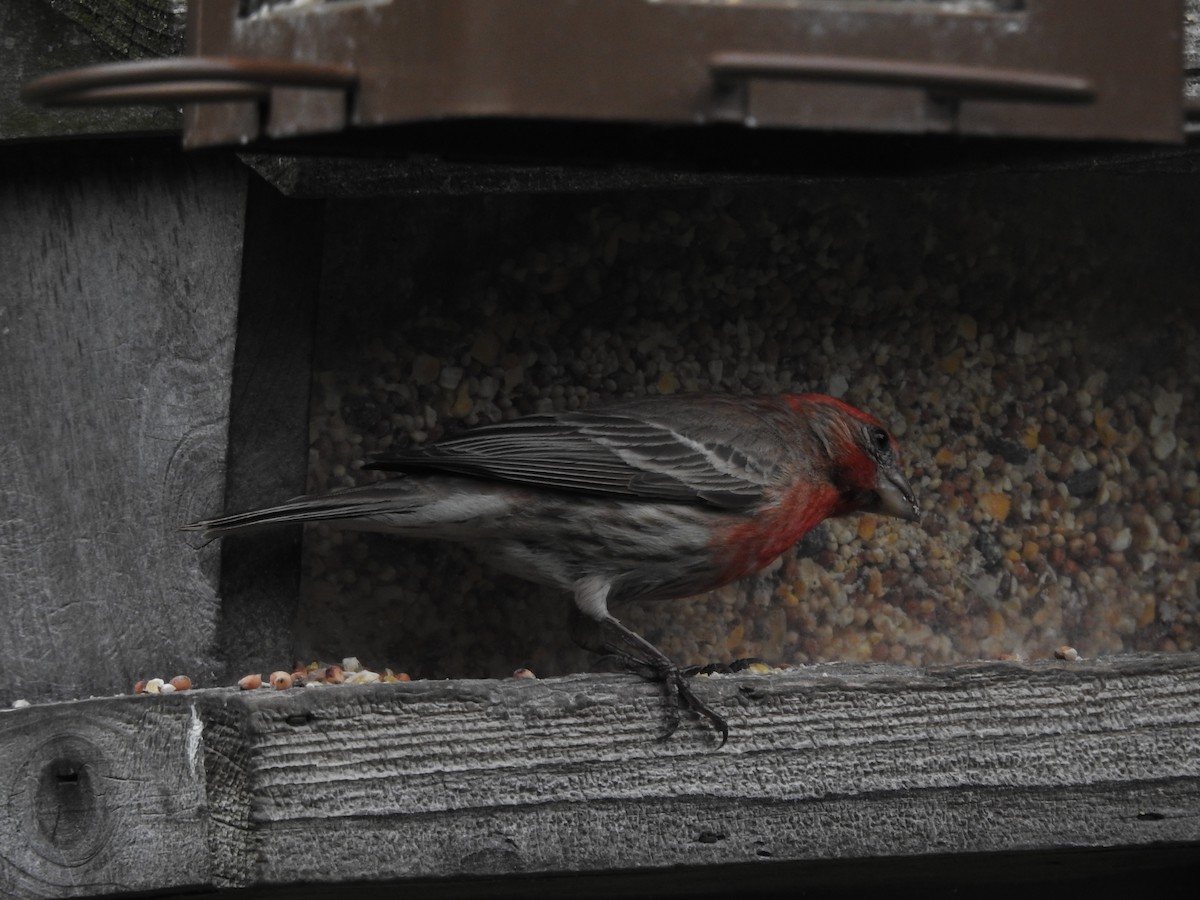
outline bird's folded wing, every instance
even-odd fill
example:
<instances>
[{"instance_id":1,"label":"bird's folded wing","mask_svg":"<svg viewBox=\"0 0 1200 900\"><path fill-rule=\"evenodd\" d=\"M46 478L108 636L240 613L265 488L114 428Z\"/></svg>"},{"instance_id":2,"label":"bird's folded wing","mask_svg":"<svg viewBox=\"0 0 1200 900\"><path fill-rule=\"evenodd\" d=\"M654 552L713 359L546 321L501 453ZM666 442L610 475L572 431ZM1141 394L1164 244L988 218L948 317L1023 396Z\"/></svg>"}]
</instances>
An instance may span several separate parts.
<instances>
[{"instance_id":1,"label":"bird's folded wing","mask_svg":"<svg viewBox=\"0 0 1200 900\"><path fill-rule=\"evenodd\" d=\"M760 501L776 470L775 458L753 458L724 439L705 439L690 435L685 424L654 421L617 409L527 417L474 429L464 434L419 449L369 456L365 468L401 472L438 471L506 482L600 495L704 504L733 509L748 507Z\"/></svg>"}]
</instances>

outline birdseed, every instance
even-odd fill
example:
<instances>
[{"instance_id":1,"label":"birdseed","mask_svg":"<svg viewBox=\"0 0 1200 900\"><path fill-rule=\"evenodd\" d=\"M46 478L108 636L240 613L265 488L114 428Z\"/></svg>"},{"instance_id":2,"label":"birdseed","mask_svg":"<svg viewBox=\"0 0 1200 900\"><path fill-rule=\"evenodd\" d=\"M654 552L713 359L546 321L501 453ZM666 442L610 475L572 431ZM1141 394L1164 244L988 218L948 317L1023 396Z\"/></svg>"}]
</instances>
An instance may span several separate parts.
<instances>
[{"instance_id":1,"label":"birdseed","mask_svg":"<svg viewBox=\"0 0 1200 900\"><path fill-rule=\"evenodd\" d=\"M980 659L1039 659L1069 645L1088 657L1129 650L1191 650L1197 646L1200 519L1197 306L1189 297L1198 281L1183 239L1196 228L1154 224L1195 215L1196 200L1168 181L1065 175L1053 177L887 181L602 196L517 196L330 202L321 328L311 407L310 490L317 491L380 479L357 466L364 453L418 445L484 422L647 394L696 391L832 393L874 414L894 431L924 515L918 524L865 515L825 523L763 573L697 598L626 606L613 612L682 665L757 656L771 663L876 660L920 665ZM423 677L506 676L520 665L545 676L592 668L595 660L569 643L564 595L494 572L464 549L345 531L324 524L308 528L297 655L339 659L348 649Z\"/></svg>"}]
</instances>

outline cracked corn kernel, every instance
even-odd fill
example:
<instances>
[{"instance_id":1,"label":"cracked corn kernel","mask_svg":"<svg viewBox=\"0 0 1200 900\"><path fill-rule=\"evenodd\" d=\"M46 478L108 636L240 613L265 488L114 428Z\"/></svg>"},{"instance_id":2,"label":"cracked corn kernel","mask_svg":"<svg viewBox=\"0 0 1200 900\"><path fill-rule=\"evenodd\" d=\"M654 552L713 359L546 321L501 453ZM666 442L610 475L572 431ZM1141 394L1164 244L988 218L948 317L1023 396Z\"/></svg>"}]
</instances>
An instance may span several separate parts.
<instances>
[{"instance_id":1,"label":"cracked corn kernel","mask_svg":"<svg viewBox=\"0 0 1200 900\"><path fill-rule=\"evenodd\" d=\"M1007 495L999 493L987 493L980 497L979 504L990 517L1001 522L1007 519L1010 510L1011 502Z\"/></svg>"},{"instance_id":2,"label":"cracked corn kernel","mask_svg":"<svg viewBox=\"0 0 1200 900\"><path fill-rule=\"evenodd\" d=\"M249 674L238 680L238 687L242 690L254 690L262 686L263 682L260 674Z\"/></svg>"}]
</instances>

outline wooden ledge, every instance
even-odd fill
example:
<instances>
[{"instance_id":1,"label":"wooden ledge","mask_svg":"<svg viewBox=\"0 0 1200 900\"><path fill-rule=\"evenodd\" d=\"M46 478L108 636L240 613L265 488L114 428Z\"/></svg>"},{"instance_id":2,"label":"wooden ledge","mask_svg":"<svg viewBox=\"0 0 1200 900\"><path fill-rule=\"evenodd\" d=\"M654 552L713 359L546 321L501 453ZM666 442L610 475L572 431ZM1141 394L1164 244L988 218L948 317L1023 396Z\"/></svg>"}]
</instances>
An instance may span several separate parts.
<instances>
[{"instance_id":1,"label":"wooden ledge","mask_svg":"<svg viewBox=\"0 0 1200 900\"><path fill-rule=\"evenodd\" d=\"M1200 654L1126 656L1071 663L988 663L917 670L892 666L820 665L781 674L712 677L698 687L731 721L730 743L717 751L710 730L689 719L670 740L659 742L666 710L659 689L630 676L584 675L534 681L452 681L248 692L226 689L83 700L0 712L0 884L5 896L70 896L179 889L638 871L645 873L734 865L1114 848L1129 849L1200 844Z\"/></svg>"}]
</instances>

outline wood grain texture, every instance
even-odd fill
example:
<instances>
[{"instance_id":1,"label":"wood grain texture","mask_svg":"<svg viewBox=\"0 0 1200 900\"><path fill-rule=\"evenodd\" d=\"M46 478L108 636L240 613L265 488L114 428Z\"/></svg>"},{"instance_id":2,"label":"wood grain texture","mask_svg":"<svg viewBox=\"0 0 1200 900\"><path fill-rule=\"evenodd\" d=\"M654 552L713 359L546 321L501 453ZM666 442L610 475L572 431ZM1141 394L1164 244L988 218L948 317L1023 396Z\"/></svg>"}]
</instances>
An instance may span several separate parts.
<instances>
[{"instance_id":1,"label":"wood grain texture","mask_svg":"<svg viewBox=\"0 0 1200 900\"><path fill-rule=\"evenodd\" d=\"M176 529L221 505L242 241L246 173L229 159L186 160L167 142L146 145L71 145L52 150L30 147L4 152L0 174L0 443L5 475L0 486L0 696L2 704L23 696L34 701L126 690L144 673L201 675L209 670L218 609L215 587L218 547L196 551Z\"/></svg>"},{"instance_id":2,"label":"wood grain texture","mask_svg":"<svg viewBox=\"0 0 1200 900\"><path fill-rule=\"evenodd\" d=\"M35 716L0 713L0 897L66 897L140 888L160 890L209 881L204 837L207 825L200 721L195 709L180 704L80 702L38 708Z\"/></svg>"},{"instance_id":3,"label":"wood grain texture","mask_svg":"<svg viewBox=\"0 0 1200 900\"><path fill-rule=\"evenodd\" d=\"M207 512L258 508L304 492L307 480L309 441L309 397L322 259L324 204L286 199L260 178L252 177L248 185L237 341L230 401L225 502ZM216 643L228 682L255 669L272 670L292 658L295 641L293 630L300 589L301 528L295 526L226 538L221 543L221 594L224 606Z\"/></svg>"},{"instance_id":4,"label":"wood grain texture","mask_svg":"<svg viewBox=\"0 0 1200 900\"><path fill-rule=\"evenodd\" d=\"M118 57L131 59L175 56L183 52L187 0L38 0L79 26Z\"/></svg>"},{"instance_id":5,"label":"wood grain texture","mask_svg":"<svg viewBox=\"0 0 1200 900\"><path fill-rule=\"evenodd\" d=\"M93 134L178 133L182 120L180 110L164 107L118 107L48 108L24 103L18 95L24 83L55 71L128 59L177 55L182 52L185 0L3 0L0 4L0 37L3 41L0 57L0 140Z\"/></svg>"},{"instance_id":6,"label":"wood grain texture","mask_svg":"<svg viewBox=\"0 0 1200 900\"><path fill-rule=\"evenodd\" d=\"M122 835L135 843L152 828L160 841L196 841L196 812L204 818L206 858L187 854L164 871L173 882L228 887L459 879L705 867L890 858L1200 846L1200 654L1125 657L1070 664L985 664L918 670L883 666L825 665L783 674L714 677L697 686L734 727L728 746L714 751L710 731L691 721L665 743L655 740L664 719L658 688L629 676L577 676L541 681L451 681L245 693L223 688L167 697L124 697L0 713L0 773L30 771L31 751L76 718L114 777L174 784L178 801L168 815L149 802L147 817L126 820ZM27 872L37 852L13 823L30 822L30 790L13 792L22 775L0 775L0 797L10 797L0 884L54 885L52 874ZM71 891L100 893L146 886L153 878L129 869L117 883L106 868L76 867ZM106 841L96 837L96 859L104 862Z\"/></svg>"},{"instance_id":7,"label":"wood grain texture","mask_svg":"<svg viewBox=\"0 0 1200 900\"><path fill-rule=\"evenodd\" d=\"M1184 7L1183 41L1184 61L1185 95L1192 97L1200 97L1200 0L1185 0Z\"/></svg>"},{"instance_id":8,"label":"wood grain texture","mask_svg":"<svg viewBox=\"0 0 1200 900\"><path fill-rule=\"evenodd\" d=\"M386 686L340 697L316 690L243 701L256 704L246 752L254 778L249 824L264 835L258 872L264 879L320 880L337 867L340 879L585 871L774 859L812 859L1136 844L1151 837L1137 813L1147 807L1164 813L1152 835L1159 842L1200 839L1200 705L1195 702L1197 659L1075 667L978 666L920 672L838 665L786 677L713 679L707 692L735 729L726 749L714 753L707 731L695 724L664 744L653 740L663 717L658 692L625 679L569 678L554 681L430 683L394 690Z\"/></svg>"}]
</instances>

